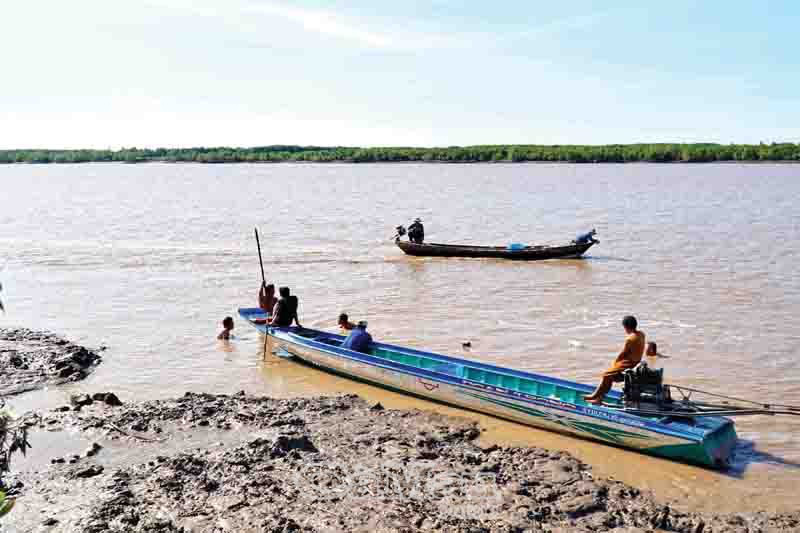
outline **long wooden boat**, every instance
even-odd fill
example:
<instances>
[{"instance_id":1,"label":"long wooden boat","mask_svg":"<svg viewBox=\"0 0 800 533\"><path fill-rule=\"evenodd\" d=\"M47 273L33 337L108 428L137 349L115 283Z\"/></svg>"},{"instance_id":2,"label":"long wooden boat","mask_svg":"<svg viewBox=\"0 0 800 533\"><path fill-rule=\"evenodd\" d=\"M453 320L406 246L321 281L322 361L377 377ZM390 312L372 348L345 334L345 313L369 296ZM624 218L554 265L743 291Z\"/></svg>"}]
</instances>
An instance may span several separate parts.
<instances>
[{"instance_id":1,"label":"long wooden boat","mask_svg":"<svg viewBox=\"0 0 800 533\"><path fill-rule=\"evenodd\" d=\"M599 241L591 241L586 243L555 246L527 246L516 249L505 247L477 246L433 243L417 243L396 239L396 244L405 254L415 256L451 257L496 258L519 260L541 260L561 258L578 258Z\"/></svg>"},{"instance_id":2,"label":"long wooden boat","mask_svg":"<svg viewBox=\"0 0 800 533\"><path fill-rule=\"evenodd\" d=\"M239 309L239 315L269 337L277 354L294 358L328 371L377 386L492 415L535 427L592 439L662 457L713 467L724 466L731 456L737 437L732 419L721 416L684 417L657 412L651 414L629 413L624 410L620 393L612 391L603 406L588 405L581 397L593 391L592 386L458 358L382 343L374 343L368 355L342 348L343 336L322 331L303 328L273 328L265 325L266 314L259 308Z\"/></svg>"}]
</instances>

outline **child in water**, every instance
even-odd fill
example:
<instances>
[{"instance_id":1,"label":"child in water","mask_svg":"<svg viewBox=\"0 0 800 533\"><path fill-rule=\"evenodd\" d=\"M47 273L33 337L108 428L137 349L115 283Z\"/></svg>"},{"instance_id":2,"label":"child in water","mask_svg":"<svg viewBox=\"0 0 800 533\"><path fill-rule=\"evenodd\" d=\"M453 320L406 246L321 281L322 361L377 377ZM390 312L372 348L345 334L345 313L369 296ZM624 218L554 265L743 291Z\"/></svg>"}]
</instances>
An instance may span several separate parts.
<instances>
[{"instance_id":1,"label":"child in water","mask_svg":"<svg viewBox=\"0 0 800 533\"><path fill-rule=\"evenodd\" d=\"M658 352L657 345L655 342L648 342L646 347L646 351L645 356L652 358L666 358L668 357Z\"/></svg>"},{"instance_id":2,"label":"child in water","mask_svg":"<svg viewBox=\"0 0 800 533\"><path fill-rule=\"evenodd\" d=\"M224 328L222 332L220 332L217 338L219 340L230 340L232 337L232 331L234 328L234 322L232 317L228 316L222 322L223 328Z\"/></svg>"}]
</instances>

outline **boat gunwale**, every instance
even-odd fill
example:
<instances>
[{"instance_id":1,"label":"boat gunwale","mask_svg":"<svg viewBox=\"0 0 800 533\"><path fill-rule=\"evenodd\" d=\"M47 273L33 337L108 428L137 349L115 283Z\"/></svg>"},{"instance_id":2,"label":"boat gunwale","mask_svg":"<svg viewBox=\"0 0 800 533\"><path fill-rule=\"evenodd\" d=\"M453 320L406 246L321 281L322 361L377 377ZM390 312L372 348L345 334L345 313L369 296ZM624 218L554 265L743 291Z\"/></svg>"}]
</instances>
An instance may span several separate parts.
<instances>
[{"instance_id":1,"label":"boat gunwale","mask_svg":"<svg viewBox=\"0 0 800 533\"><path fill-rule=\"evenodd\" d=\"M702 444L707 436L724 426L733 423L729 419L715 427L710 429L697 428L681 423L679 428L674 426L670 427L660 421L598 406L585 406L543 396L515 391L517 394L508 394L511 389L489 385L485 385L495 390L489 390L471 385L478 382L404 364L340 347L334 346L298 335L287 328L274 328L280 333L286 334L290 342L332 355L386 369L426 378L484 393L493 393L513 400L530 403L564 412L575 413L590 418L637 428L687 440ZM571 406L571 408L562 407L552 402L552 400ZM330 336L327 332L321 332ZM611 416L604 416L600 413Z\"/></svg>"},{"instance_id":2,"label":"boat gunwale","mask_svg":"<svg viewBox=\"0 0 800 533\"><path fill-rule=\"evenodd\" d=\"M486 370L512 377L541 381L551 384L565 386L578 390L591 393L594 389L592 386L549 376L540 375L521 370L502 367L478 361L463 359L456 357L387 343L373 342L374 346L413 355L429 357L451 363L459 364L481 370ZM330 338L344 339L344 336L311 328L303 328L303 329L317 332ZM311 340L294 332L292 328L279 328L275 327L274 330L290 333L300 339ZM621 399L622 394L617 391L609 391L608 397L616 399ZM241 312L259 308L241 308L238 313L244 318L248 318ZM258 324L252 324L262 331ZM264 332L267 326L262 326Z\"/></svg>"}]
</instances>

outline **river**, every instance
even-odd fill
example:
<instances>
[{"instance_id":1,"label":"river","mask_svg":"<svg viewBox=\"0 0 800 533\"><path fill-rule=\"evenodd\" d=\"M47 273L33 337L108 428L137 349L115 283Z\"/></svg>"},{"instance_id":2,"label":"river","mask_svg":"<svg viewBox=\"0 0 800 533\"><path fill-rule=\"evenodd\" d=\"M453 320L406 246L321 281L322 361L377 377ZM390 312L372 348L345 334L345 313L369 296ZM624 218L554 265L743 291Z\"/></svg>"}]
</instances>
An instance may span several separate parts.
<instances>
[{"instance_id":1,"label":"river","mask_svg":"<svg viewBox=\"0 0 800 533\"><path fill-rule=\"evenodd\" d=\"M736 419L741 440L733 469L722 474L442 407L351 382L272 357L263 362L260 336L237 319L236 340L227 345L215 340L222 318L255 303L260 274L252 228L259 226L269 282L290 286L300 298L303 325L333 329L339 311L367 321L374 338L580 381L595 382L623 342L622 315L635 314L649 339L658 342L668 381L750 398L800 405L800 280L796 267L800 254L800 165L679 164L577 165L559 164L334 164L212 165L142 164L0 165L0 277L7 314L0 314L0 327L21 326L55 331L87 346L107 346L103 364L83 383L16 396L10 404L17 411L61 405L76 391L114 390L124 400L171 397L187 391L234 392L239 390L282 397L355 392L390 407L435 409L480 419L488 442L535 445L570 451L602 474L643 488L690 510L796 510L795 484L800 480L800 419L760 417ZM422 217L428 241L487 244L564 242L594 227L601 241L584 259L522 263L497 260L414 258L404 256L391 241L395 226Z\"/></svg>"}]
</instances>

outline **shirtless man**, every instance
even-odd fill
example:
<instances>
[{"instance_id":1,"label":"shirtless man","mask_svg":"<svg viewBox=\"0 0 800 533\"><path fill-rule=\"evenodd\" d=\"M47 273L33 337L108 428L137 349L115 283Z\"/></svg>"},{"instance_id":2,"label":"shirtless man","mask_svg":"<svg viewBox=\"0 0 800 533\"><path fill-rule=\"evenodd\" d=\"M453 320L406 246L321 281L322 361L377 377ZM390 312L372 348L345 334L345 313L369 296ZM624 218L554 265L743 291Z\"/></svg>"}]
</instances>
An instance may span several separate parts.
<instances>
[{"instance_id":1,"label":"shirtless man","mask_svg":"<svg viewBox=\"0 0 800 533\"><path fill-rule=\"evenodd\" d=\"M258 302L259 300L259 307L268 314L272 313L278 300L275 296L275 288L273 284L266 284L262 281L262 285L259 291Z\"/></svg>"}]
</instances>

